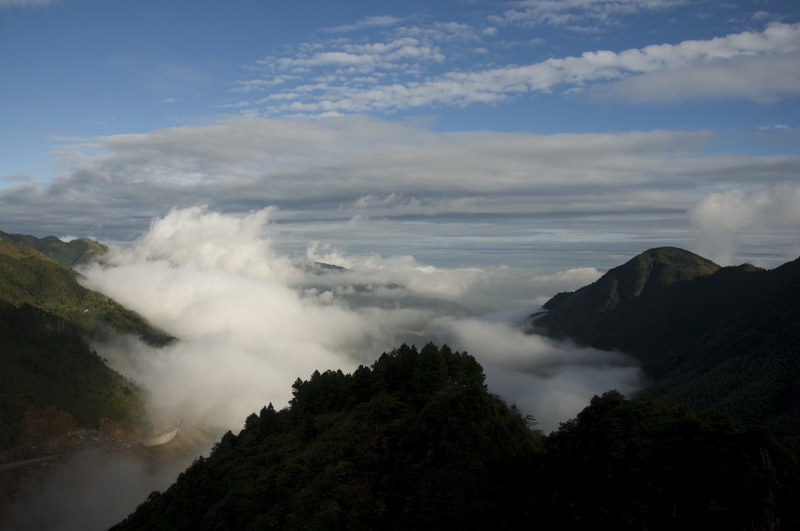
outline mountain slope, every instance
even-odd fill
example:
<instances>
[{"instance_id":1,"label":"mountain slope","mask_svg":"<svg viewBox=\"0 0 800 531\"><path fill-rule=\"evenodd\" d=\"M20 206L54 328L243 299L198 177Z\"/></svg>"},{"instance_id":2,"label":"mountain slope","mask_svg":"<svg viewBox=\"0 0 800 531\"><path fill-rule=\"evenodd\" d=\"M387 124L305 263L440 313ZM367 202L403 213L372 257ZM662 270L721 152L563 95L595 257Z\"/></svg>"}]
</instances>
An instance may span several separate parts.
<instances>
[{"instance_id":1,"label":"mountain slope","mask_svg":"<svg viewBox=\"0 0 800 531\"><path fill-rule=\"evenodd\" d=\"M136 422L143 413L141 390L109 367L86 342L87 338L99 339L118 333L136 334L152 344L159 345L172 340L167 334L153 328L138 315L101 294L82 287L78 282L78 273L32 248L0 239L0 448L48 444L71 431L82 429L98 429L104 418L127 426Z\"/></svg>"},{"instance_id":2,"label":"mountain slope","mask_svg":"<svg viewBox=\"0 0 800 531\"><path fill-rule=\"evenodd\" d=\"M659 405L646 400L627 400L615 391L593 399L586 409L547 438L529 429L520 415L484 387L482 369L472 356L429 344L419 351L404 345L349 375L338 371L315 372L308 381L296 380L290 407L276 412L271 404L246 419L244 428L237 436L228 431L207 458L197 459L164 494L155 492L114 530L366 529L654 529L776 529L779 522L788 529L797 524L795 466L766 432L738 427L721 416L696 415L687 408Z\"/></svg>"},{"instance_id":3,"label":"mountain slope","mask_svg":"<svg viewBox=\"0 0 800 531\"><path fill-rule=\"evenodd\" d=\"M93 240L87 238L77 239L65 242L54 236L48 236L44 238L38 238L30 235L16 234L10 234L0 231L0 241L4 240L30 247L39 251L43 254L69 267L74 267L97 259L107 252L107 247Z\"/></svg>"},{"instance_id":4,"label":"mountain slope","mask_svg":"<svg viewBox=\"0 0 800 531\"><path fill-rule=\"evenodd\" d=\"M26 304L17 307L0 300L0 450L21 446L29 447L50 444L67 433L81 429L97 430L104 418L125 426L131 426L142 417L144 410L140 389L108 366L85 342L76 326L42 310ZM42 449L44 453L61 450L55 447L50 450ZM20 458L19 450L11 458Z\"/></svg>"},{"instance_id":5,"label":"mountain slope","mask_svg":"<svg viewBox=\"0 0 800 531\"><path fill-rule=\"evenodd\" d=\"M112 330L119 333L129 333L138 335L151 344L163 344L171 340L168 335L152 327L139 315L123 307L108 297L83 287L78 282L79 274L73 270L29 247L0 239L0 299L16 306L27 304L42 309L75 325L86 335L97 336Z\"/></svg>"},{"instance_id":6,"label":"mountain slope","mask_svg":"<svg viewBox=\"0 0 800 531\"><path fill-rule=\"evenodd\" d=\"M163 495L155 494L117 529L435 529L516 528L524 521L533 461L542 445L520 416L485 389L482 367L470 356L430 345L419 351L405 346L383 356L370 368L362 366L351 375L337 371L315 372L309 381L296 380L291 408L275 412L271 405L247 418L245 428L237 437L228 431L208 459L200 459Z\"/></svg>"},{"instance_id":7,"label":"mountain slope","mask_svg":"<svg viewBox=\"0 0 800 531\"><path fill-rule=\"evenodd\" d=\"M633 266L660 254L650 251L610 271L595 283L570 294L560 294L547 303L548 313L532 318L535 329L553 337L569 338L583 344L605 349L616 349L636 357L653 383L645 392L648 396L678 402L686 402L699 409L721 409L744 421L765 423L775 429L778 434L800 443L800 258L768 272L749 265L718 268L701 258L684 251L678 254L690 261L656 259L650 271L660 271L658 278L672 281L652 283L652 274L642 283L641 269ZM617 289L626 296L614 297L612 286L645 286L641 291Z\"/></svg>"},{"instance_id":8,"label":"mountain slope","mask_svg":"<svg viewBox=\"0 0 800 531\"><path fill-rule=\"evenodd\" d=\"M622 265L610 270L593 284L584 287L573 293L559 293L543 306L549 313L540 318L536 324L548 327L553 334L576 335L582 334L581 329L592 324L589 320L596 319L598 314L612 311L638 297L654 294L678 282L706 276L719 270L720 266L693 253L673 247L661 247L646 251Z\"/></svg>"}]
</instances>

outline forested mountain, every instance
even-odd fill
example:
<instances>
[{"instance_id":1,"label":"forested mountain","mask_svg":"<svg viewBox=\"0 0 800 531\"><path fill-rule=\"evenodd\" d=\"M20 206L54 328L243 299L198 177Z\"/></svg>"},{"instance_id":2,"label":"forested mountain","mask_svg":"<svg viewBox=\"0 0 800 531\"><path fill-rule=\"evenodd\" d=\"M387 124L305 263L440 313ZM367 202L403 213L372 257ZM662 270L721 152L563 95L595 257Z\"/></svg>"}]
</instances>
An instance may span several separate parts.
<instances>
[{"instance_id":1,"label":"forested mountain","mask_svg":"<svg viewBox=\"0 0 800 531\"><path fill-rule=\"evenodd\" d=\"M138 421L144 412L139 388L106 365L85 341L79 328L67 321L27 304L17 307L0 300L0 456L11 448L16 449L5 457L11 459L35 456L25 447L51 445L39 451L45 453L64 450L57 443L58 438L80 429L98 429L103 418L128 426Z\"/></svg>"},{"instance_id":2,"label":"forested mountain","mask_svg":"<svg viewBox=\"0 0 800 531\"><path fill-rule=\"evenodd\" d=\"M65 242L54 236L39 238L30 235L16 234L10 234L0 231L0 240L8 241L29 247L38 250L43 254L65 265L72 267L90 262L99 258L107 252L107 247L93 240L87 238L77 239Z\"/></svg>"},{"instance_id":3,"label":"forested mountain","mask_svg":"<svg viewBox=\"0 0 800 531\"><path fill-rule=\"evenodd\" d=\"M152 327L139 316L105 296L81 286L77 281L79 273L32 248L0 239L0 451L21 444L27 446L49 443L68 432L84 428L97 429L103 419L130 425L143 414L140 390L107 365L89 346L86 339L104 337L112 333L136 334L152 344L163 344L171 340L168 335Z\"/></svg>"},{"instance_id":4,"label":"forested mountain","mask_svg":"<svg viewBox=\"0 0 800 531\"><path fill-rule=\"evenodd\" d=\"M381 529L727 529L789 529L796 525L796 465L765 431L740 428L721 416L693 414L687 407L658 405L645 399L627 400L615 391L596 398L583 412L547 437L536 431L515 410L485 388L483 370L472 356L429 344L419 351L405 345L380 357L371 367L360 366L352 375L337 371L315 372L308 381L296 380L290 407L276 412L271 404L247 418L240 434L227 433L207 458L198 458L165 493L155 493L114 530Z\"/></svg>"},{"instance_id":5,"label":"forested mountain","mask_svg":"<svg viewBox=\"0 0 800 531\"><path fill-rule=\"evenodd\" d=\"M735 267L720 267L697 255L676 248L660 248L647 251L623 265L611 270L594 283L571 293L557 295L546 304L547 313L532 317L534 329L553 337L574 339L578 343L604 349L616 349L638 358L652 383L644 392L646 396L677 403L684 402L698 409L714 409L724 411L747 423L762 423L772 428L779 437L800 449L800 258L772 270L763 270L747 264Z\"/></svg>"},{"instance_id":6,"label":"forested mountain","mask_svg":"<svg viewBox=\"0 0 800 531\"><path fill-rule=\"evenodd\" d=\"M0 299L16 307L26 304L36 307L74 325L86 336L97 336L109 331L135 334L152 344L164 344L171 339L167 334L152 327L139 315L123 307L110 298L81 286L78 282L80 274L68 267L32 248L5 240L0 240Z\"/></svg>"}]
</instances>

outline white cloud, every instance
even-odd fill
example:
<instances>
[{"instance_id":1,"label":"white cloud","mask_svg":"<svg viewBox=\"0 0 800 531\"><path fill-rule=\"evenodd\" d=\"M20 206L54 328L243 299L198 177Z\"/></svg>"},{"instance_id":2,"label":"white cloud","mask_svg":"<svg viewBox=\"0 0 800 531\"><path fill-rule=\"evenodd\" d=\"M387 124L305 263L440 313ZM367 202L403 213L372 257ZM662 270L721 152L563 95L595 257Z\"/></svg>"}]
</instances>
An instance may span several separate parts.
<instances>
[{"instance_id":1,"label":"white cloud","mask_svg":"<svg viewBox=\"0 0 800 531\"><path fill-rule=\"evenodd\" d=\"M644 11L663 10L675 8L687 4L688 0L532 0L523 0L515 3L517 8L507 11L499 16L492 16L491 20L500 24L526 25L531 24L547 24L574 29L584 29L583 23L608 23L623 15L628 15Z\"/></svg>"},{"instance_id":2,"label":"white cloud","mask_svg":"<svg viewBox=\"0 0 800 531\"><path fill-rule=\"evenodd\" d=\"M657 245L694 246L687 208L711 193L737 189L759 191L797 180L797 156L738 156L705 152L715 137L707 131L684 132L658 131L599 134L437 133L414 126L355 117L308 121L228 117L213 125L157 130L146 134L114 135L71 147L61 152L62 175L48 183L25 181L0 190L0 201L6 230L51 234L92 235L106 239L131 240L147 228L150 220L173 209L205 205L225 213L245 213L270 207L282 250L303 255L310 241L328 242L350 254L409 255L422 262L436 265L487 266L606 267L614 265L604 248L623 258ZM785 258L779 242L788 236L781 231L768 239L770 248L758 250L760 255ZM755 240L745 229L739 249L750 257Z\"/></svg>"},{"instance_id":3,"label":"white cloud","mask_svg":"<svg viewBox=\"0 0 800 531\"><path fill-rule=\"evenodd\" d=\"M273 250L266 210L238 216L224 215L200 207L173 211L152 223L148 231L128 248L114 250L107 266L86 268L86 285L109 295L180 339L177 343L156 350L131 339L97 346L102 355L149 390L153 405L161 415L222 430L238 427L246 416L270 401L280 408L290 399L290 385L297 377L306 378L315 370L338 369L351 372L358 364L368 364L401 341L425 342L432 340L470 351L478 360L502 371L536 376L531 383L542 400L547 400L548 372L556 371L561 379L584 366L596 371L595 385L580 384L596 393L605 391L597 386L629 387L629 373L616 386L619 368L636 369L629 361L619 355L565 345L524 334L518 326L527 314L539 307L533 304L510 314L465 318L452 314L474 289L480 293L512 281L515 291L528 291L535 300L566 285L573 290L586 279L596 278L597 272L580 270L533 277L476 268L444 269L422 264L407 256L351 256L329 249L309 248L307 261L297 262ZM519 389L498 377L494 390L514 402ZM309 265L321 260L348 267L348 271L308 270ZM565 410L557 413L538 411L537 416L564 421ZM572 404L592 397L560 390L559 397L569 393ZM514 325L504 322L512 314Z\"/></svg>"},{"instance_id":4,"label":"white cloud","mask_svg":"<svg viewBox=\"0 0 800 531\"><path fill-rule=\"evenodd\" d=\"M272 61L280 71L292 72L302 69L333 66L342 73L361 72L393 68L411 75L410 79L393 77L390 82L362 84L350 80L348 76L330 78L323 83L312 84L313 90L300 97L295 86L286 88L294 96L282 103L273 100L262 110L269 115L300 114L382 112L435 105L462 106L479 103L490 104L509 100L529 93L597 87L597 95L627 101L680 101L700 98L743 99L762 102L797 96L799 90L800 24L770 23L762 32L749 31L706 40L689 40L674 44L653 45L616 52L608 50L589 51L577 56L550 59L527 65L510 65L487 69L461 69L430 76L424 63L443 63L446 57L436 46L411 39L399 39L394 42L340 46L337 50L315 49L314 53L281 58ZM258 80L242 82L242 86L250 86ZM313 77L320 74L312 70L308 73Z\"/></svg>"},{"instance_id":5,"label":"white cloud","mask_svg":"<svg viewBox=\"0 0 800 531\"><path fill-rule=\"evenodd\" d=\"M800 185L793 183L785 183L767 189L753 190L736 189L711 193L693 205L689 211L692 222L699 235L699 252L722 265L730 265L735 263L737 241L745 232L772 233L783 230L800 231ZM789 242L784 257L790 260L798 250L797 242Z\"/></svg>"},{"instance_id":6,"label":"white cloud","mask_svg":"<svg viewBox=\"0 0 800 531\"><path fill-rule=\"evenodd\" d=\"M622 100L639 104L658 103L675 103L688 100L729 99L738 99L769 103L800 96L800 51L778 56L746 56L729 59L713 60L707 63L674 70L667 70L640 75L599 87L593 95L602 99Z\"/></svg>"},{"instance_id":7,"label":"white cloud","mask_svg":"<svg viewBox=\"0 0 800 531\"><path fill-rule=\"evenodd\" d=\"M769 131L773 130L782 131L788 131L792 129L789 125L785 124L772 124L770 125L759 126L757 130L764 131Z\"/></svg>"},{"instance_id":8,"label":"white cloud","mask_svg":"<svg viewBox=\"0 0 800 531\"><path fill-rule=\"evenodd\" d=\"M326 31L336 33L342 33L360 30L360 29L390 26L398 24L405 19L389 15L383 15L381 16L374 16L366 17L353 24L336 26L324 29Z\"/></svg>"},{"instance_id":9,"label":"white cloud","mask_svg":"<svg viewBox=\"0 0 800 531\"><path fill-rule=\"evenodd\" d=\"M4 8L19 7L31 7L44 6L50 4L55 3L59 0L0 0L0 9Z\"/></svg>"},{"instance_id":10,"label":"white cloud","mask_svg":"<svg viewBox=\"0 0 800 531\"><path fill-rule=\"evenodd\" d=\"M444 316L431 323L431 334L455 349L470 351L486 368L487 381L492 391L501 394L507 400L516 404L526 413L534 415L541 429L548 431L556 429L559 423L576 415L595 396L613 388L629 395L642 387L644 381L638 365L622 354L554 342L540 336L523 334L518 328L507 323L475 319L455 319Z\"/></svg>"}]
</instances>

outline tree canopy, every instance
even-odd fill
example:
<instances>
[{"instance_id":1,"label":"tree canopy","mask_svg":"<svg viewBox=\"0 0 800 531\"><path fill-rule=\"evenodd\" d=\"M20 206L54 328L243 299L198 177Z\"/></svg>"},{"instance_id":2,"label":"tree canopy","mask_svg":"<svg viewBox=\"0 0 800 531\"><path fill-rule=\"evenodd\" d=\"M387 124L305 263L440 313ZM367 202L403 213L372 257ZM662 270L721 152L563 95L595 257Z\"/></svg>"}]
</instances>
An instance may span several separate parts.
<instances>
[{"instance_id":1,"label":"tree canopy","mask_svg":"<svg viewBox=\"0 0 800 531\"><path fill-rule=\"evenodd\" d=\"M420 350L404 345L383 355L370 367L361 366L351 374L330 370L294 381L291 405L277 412L271 404L248 417L240 434L226 433L207 458L200 458L164 493L154 492L136 511L113 529L514 529L538 527L548 529L689 529L700 523L716 529L770 529L779 521L786 525L797 522L792 507L797 484L793 459L764 431L739 427L726 417L695 414L685 406L658 405L646 399L628 400L615 391L594 399L586 409L548 436L530 428L517 410L486 389L482 367L470 355L429 344Z\"/></svg>"}]
</instances>

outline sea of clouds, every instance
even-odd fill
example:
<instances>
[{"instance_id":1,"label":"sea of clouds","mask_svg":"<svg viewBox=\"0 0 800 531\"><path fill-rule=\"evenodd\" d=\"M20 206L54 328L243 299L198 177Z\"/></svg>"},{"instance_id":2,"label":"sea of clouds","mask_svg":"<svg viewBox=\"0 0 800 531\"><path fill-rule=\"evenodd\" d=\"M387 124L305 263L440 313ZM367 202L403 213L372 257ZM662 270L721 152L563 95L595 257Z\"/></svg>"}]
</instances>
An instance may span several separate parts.
<instances>
[{"instance_id":1,"label":"sea of clouds","mask_svg":"<svg viewBox=\"0 0 800 531\"><path fill-rule=\"evenodd\" d=\"M285 407L291 397L291 385L297 377L307 379L314 370L340 369L347 372L372 363L380 354L404 343L422 346L429 341L469 352L485 366L489 388L534 417L547 432L574 415L595 395L614 388L629 394L641 386L641 375L634 362L620 354L578 347L524 332L524 317L540 309L540 304L556 292L577 288L598 278L598 270L583 268L530 278L507 269L444 269L419 263L409 256L345 256L323 246L311 244L305 256L293 258L275 251L270 235L269 208L244 215L230 215L195 207L174 211L153 221L148 231L127 248L113 249L107 263L84 269L86 286L108 295L179 339L168 347L153 348L132 337L98 347L114 366L147 388L160 414L217 430L239 430L246 416L270 402L277 408ZM517 308L489 293L524 292L530 304Z\"/></svg>"},{"instance_id":2,"label":"sea of clouds","mask_svg":"<svg viewBox=\"0 0 800 531\"><path fill-rule=\"evenodd\" d=\"M200 207L176 209L153 221L147 231L129 246L111 248L106 263L83 268L84 284L111 297L178 339L165 347L151 347L135 337L123 337L93 346L111 365L146 388L153 417L167 421L179 420L212 434L215 441L226 429L238 433L248 415L271 403L278 409L287 406L295 378L308 379L314 370L340 369L347 372L372 363L380 354L404 343L422 346L430 341L473 354L484 367L489 389L536 419L541 430L550 431L582 409L593 396L614 388L629 395L643 385L641 372L633 361L622 354L578 347L526 333L522 323L554 293L583 286L601 276L596 269L579 268L547 273L500 268L442 268L419 263L411 256L347 256L322 243L311 242L304 256L292 256L276 251L268 208L241 215L225 214ZM156 470L134 459L103 454L88 461L80 455L46 476L25 485L4 523L18 529L103 530L133 511L152 490L164 490L190 462L190 458Z\"/></svg>"}]
</instances>

